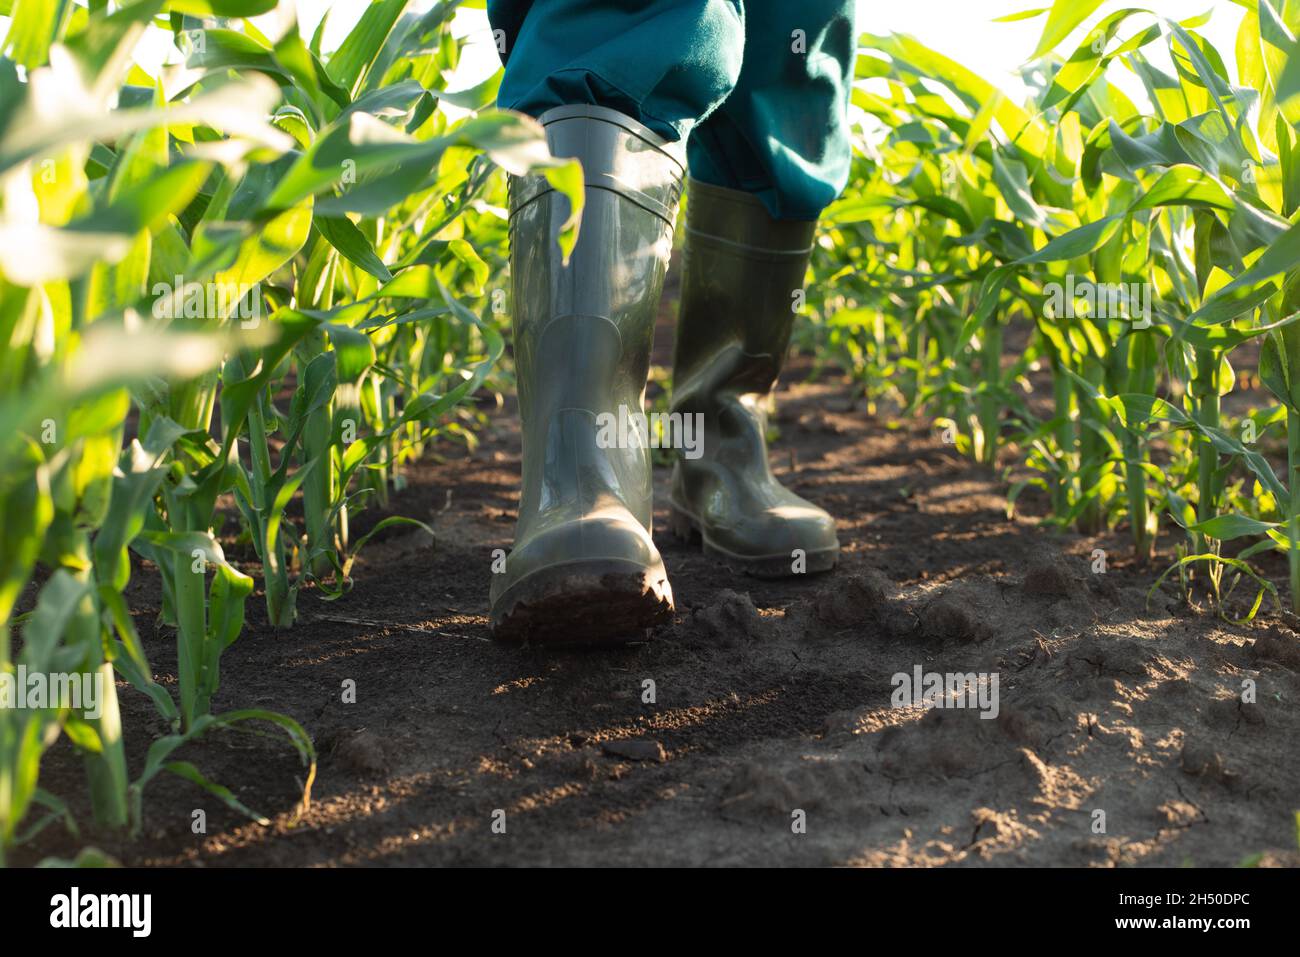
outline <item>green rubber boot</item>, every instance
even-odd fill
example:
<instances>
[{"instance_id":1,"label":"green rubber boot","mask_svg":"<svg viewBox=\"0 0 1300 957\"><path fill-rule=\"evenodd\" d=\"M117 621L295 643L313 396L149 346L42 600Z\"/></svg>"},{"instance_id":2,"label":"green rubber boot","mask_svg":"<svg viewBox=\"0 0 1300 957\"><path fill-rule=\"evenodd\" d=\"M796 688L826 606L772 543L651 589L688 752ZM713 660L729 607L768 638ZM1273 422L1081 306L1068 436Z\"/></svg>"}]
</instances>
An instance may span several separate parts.
<instances>
[{"instance_id":1,"label":"green rubber boot","mask_svg":"<svg viewBox=\"0 0 1300 957\"><path fill-rule=\"evenodd\" d=\"M541 176L511 177L510 231L515 362L523 444L522 487L514 547L491 586L491 614L495 636L506 640L558 643L585 643L644 638L646 629L671 617L674 602L664 566L651 537L652 503L651 459L646 435L635 429L607 427L642 414L655 318L672 243L673 227L685 167L684 150L615 110L567 105L540 116L553 154L580 159L585 175L585 205L579 237L567 266L563 264L556 237L569 212L569 202Z\"/></svg>"},{"instance_id":2,"label":"green rubber boot","mask_svg":"<svg viewBox=\"0 0 1300 957\"><path fill-rule=\"evenodd\" d=\"M794 324L794 291L802 289L816 223L773 220L759 200L749 194L691 180L689 186L685 267L674 363L673 412L703 415L703 440L695 459L679 453L672 480L672 529L680 538L701 536L705 549L745 573L770 578L830 570L837 563L839 550L834 521L827 513L784 488L772 474L767 458L765 403L781 370Z\"/></svg>"}]
</instances>

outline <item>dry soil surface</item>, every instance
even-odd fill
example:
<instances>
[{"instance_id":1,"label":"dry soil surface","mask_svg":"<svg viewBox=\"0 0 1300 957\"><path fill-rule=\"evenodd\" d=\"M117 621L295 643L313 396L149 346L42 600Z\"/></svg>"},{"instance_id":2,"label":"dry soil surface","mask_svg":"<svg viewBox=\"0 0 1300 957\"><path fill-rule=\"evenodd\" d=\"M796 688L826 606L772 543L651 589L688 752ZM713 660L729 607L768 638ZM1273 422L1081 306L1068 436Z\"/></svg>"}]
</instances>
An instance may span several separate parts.
<instances>
[{"instance_id":1,"label":"dry soil surface","mask_svg":"<svg viewBox=\"0 0 1300 957\"><path fill-rule=\"evenodd\" d=\"M851 401L849 385L832 377L801 383L797 368L779 395L773 465L786 484L836 515L844 556L833 574L772 583L741 577L667 534L666 468L658 468L657 536L677 598L677 619L644 642L602 652L540 651L492 643L486 613L492 550L510 546L517 489L519 434L508 412L493 413L473 453L449 445L414 470L389 510L429 521L437 539L399 529L373 542L355 569L355 589L334 604L304 592L299 626L279 634L266 626L259 595L249 602L250 627L225 656L216 710L268 707L294 715L314 736L321 760L308 811L296 813L304 771L281 737L216 732L180 754L272 820L268 827L248 822L193 785L164 774L146 791L144 833L136 840L49 827L19 860L69 854L89 840L128 864L257 865L1175 865L1298 864L1295 812L1300 805L1300 637L1277 616L1239 627L1187 603L1172 587L1147 594L1170 549L1151 568L1132 564L1119 534L1094 539L1045 531L1031 514L1007 519L1002 478L960 459L926 423L869 416ZM898 706L899 675L976 675L986 695L981 708ZM152 624L159 607L154 572L136 568L130 596L159 680L174 686L174 640ZM86 819L79 762L62 743L47 756L44 781ZM166 733L143 696L123 688L131 761L137 771L150 737ZM206 811L206 833L193 834L193 810ZM355 682L355 704L343 701L346 682Z\"/></svg>"}]
</instances>

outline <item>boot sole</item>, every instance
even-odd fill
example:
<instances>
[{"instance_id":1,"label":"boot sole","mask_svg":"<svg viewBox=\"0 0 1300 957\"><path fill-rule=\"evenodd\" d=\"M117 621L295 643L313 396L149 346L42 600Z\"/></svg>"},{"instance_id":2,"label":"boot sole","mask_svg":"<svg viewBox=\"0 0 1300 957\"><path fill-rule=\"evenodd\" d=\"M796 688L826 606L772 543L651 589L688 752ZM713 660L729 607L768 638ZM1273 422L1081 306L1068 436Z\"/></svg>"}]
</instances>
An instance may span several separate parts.
<instances>
[{"instance_id":1,"label":"boot sole","mask_svg":"<svg viewBox=\"0 0 1300 957\"><path fill-rule=\"evenodd\" d=\"M803 573L794 572L792 566L793 556L784 554L760 556L744 556L715 545L710 541L700 522L691 513L675 504L670 504L670 529L677 539L687 543L698 542L702 544L704 553L719 559L734 571L763 579L776 579L796 577L802 574L815 574L832 570L838 562L839 548L825 549L806 552L805 557L806 568Z\"/></svg>"},{"instance_id":2,"label":"boot sole","mask_svg":"<svg viewBox=\"0 0 1300 957\"><path fill-rule=\"evenodd\" d=\"M615 559L580 560L541 569L515 583L494 603L492 611L493 637L507 643L545 644L549 646L606 644L611 645L647 640L649 629L671 621L674 609L672 591L663 568L647 568L635 562Z\"/></svg>"}]
</instances>

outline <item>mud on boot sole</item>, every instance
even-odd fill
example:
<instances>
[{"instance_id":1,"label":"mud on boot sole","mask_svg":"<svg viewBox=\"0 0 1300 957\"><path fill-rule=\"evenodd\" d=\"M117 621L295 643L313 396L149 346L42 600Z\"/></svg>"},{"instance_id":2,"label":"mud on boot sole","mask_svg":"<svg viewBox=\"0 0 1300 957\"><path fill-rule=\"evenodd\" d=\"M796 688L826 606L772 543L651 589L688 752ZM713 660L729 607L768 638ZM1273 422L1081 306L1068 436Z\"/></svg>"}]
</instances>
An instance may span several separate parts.
<instances>
[{"instance_id":1,"label":"mud on boot sole","mask_svg":"<svg viewBox=\"0 0 1300 957\"><path fill-rule=\"evenodd\" d=\"M672 591L663 567L649 568L627 561L604 559L577 561L537 570L509 587L492 607L493 638L504 642L552 645L613 645L646 640L650 628L670 622L674 609Z\"/></svg>"}]
</instances>

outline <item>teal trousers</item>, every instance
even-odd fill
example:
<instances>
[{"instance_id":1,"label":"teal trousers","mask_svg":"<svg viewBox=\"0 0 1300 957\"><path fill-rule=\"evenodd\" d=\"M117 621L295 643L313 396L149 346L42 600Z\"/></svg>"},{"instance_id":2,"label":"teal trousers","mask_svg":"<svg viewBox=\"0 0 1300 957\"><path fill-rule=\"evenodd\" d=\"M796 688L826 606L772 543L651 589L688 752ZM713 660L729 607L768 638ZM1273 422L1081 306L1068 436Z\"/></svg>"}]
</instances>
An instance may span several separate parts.
<instances>
[{"instance_id":1,"label":"teal trousers","mask_svg":"<svg viewBox=\"0 0 1300 957\"><path fill-rule=\"evenodd\" d=\"M504 47L504 74L497 105L535 116L560 105L588 104L617 109L672 141L686 140L691 175L701 181L757 195L776 219L814 221L847 182L850 154L847 108L855 55L854 0L487 0L490 23Z\"/></svg>"}]
</instances>

